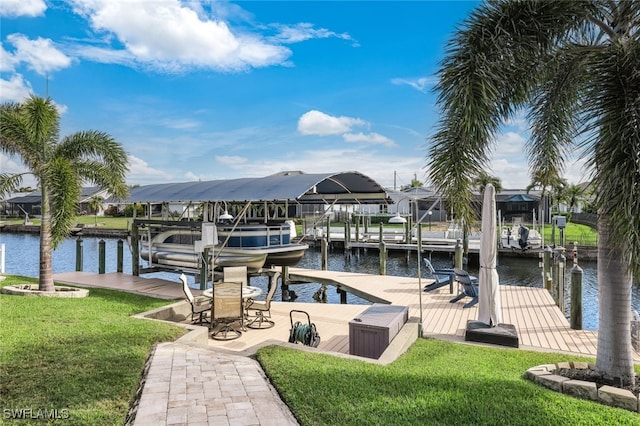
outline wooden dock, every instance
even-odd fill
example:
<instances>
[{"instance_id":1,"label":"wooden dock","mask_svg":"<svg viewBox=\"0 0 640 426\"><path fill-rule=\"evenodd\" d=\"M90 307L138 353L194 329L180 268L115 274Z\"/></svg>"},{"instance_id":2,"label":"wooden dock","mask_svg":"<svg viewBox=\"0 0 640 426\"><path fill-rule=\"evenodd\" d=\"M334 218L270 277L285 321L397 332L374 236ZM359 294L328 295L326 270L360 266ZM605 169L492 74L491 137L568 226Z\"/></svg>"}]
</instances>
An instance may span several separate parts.
<instances>
[{"instance_id":1,"label":"wooden dock","mask_svg":"<svg viewBox=\"0 0 640 426\"><path fill-rule=\"evenodd\" d=\"M407 306L411 317L423 318L423 335L450 340L463 341L467 321L477 319L477 305L470 308L464 308L464 299L456 303L448 302L454 295L449 293L449 285L431 292L425 292L421 289L432 280L412 278L290 268L290 278L303 281L325 283L376 302ZM539 350L569 352L586 356L596 356L597 333L593 331L573 330L547 291L541 288L510 286L500 286L503 322L514 325L518 333L521 348ZM306 316L296 313L290 314L291 310L299 310L307 312L322 338L319 349L348 354L349 322L366 309L369 305L351 305L312 303L273 302L271 312L276 327L265 330L247 330L240 339L224 342L210 340L208 345L234 351L248 351L269 341L279 341L284 342L288 340L292 321L307 321ZM70 272L53 275L56 282L84 287L102 287L169 299L182 300L180 283L157 279L150 279L115 273L101 275L81 272Z\"/></svg>"}]
</instances>

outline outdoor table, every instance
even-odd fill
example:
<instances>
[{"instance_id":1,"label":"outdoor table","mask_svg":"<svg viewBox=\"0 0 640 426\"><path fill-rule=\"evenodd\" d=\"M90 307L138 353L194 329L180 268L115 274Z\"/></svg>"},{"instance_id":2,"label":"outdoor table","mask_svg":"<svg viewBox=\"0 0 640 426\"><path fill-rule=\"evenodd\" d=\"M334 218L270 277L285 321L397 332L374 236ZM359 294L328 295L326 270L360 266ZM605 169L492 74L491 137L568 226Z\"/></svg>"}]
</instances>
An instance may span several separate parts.
<instances>
[{"instance_id":1,"label":"outdoor table","mask_svg":"<svg viewBox=\"0 0 640 426\"><path fill-rule=\"evenodd\" d=\"M242 295L243 299L252 298L262 295L262 289L258 287L250 286L242 286ZM209 298L213 298L213 291L215 288L215 282L214 284L214 288L207 289L201 294L204 296ZM221 295L224 296L224 294Z\"/></svg>"},{"instance_id":2,"label":"outdoor table","mask_svg":"<svg viewBox=\"0 0 640 426\"><path fill-rule=\"evenodd\" d=\"M256 297L262 295L262 289L258 287L250 286L242 286L242 298L246 300L247 299ZM215 294L222 297L228 296L233 297L233 289L225 289L223 290L218 290ZM214 287L203 291L202 295L209 298L213 298L213 292L215 288L216 283L214 283ZM247 317L246 309L243 314L245 321ZM243 323L242 330L246 332L246 328Z\"/></svg>"}]
</instances>

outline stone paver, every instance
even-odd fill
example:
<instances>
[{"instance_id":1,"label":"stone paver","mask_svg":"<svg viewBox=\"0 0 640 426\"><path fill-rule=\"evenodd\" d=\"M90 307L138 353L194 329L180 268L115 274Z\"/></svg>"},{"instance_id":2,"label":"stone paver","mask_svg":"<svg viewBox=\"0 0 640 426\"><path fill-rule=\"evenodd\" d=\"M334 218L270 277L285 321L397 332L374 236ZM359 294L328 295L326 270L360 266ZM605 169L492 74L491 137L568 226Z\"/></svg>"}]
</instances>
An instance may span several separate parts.
<instances>
[{"instance_id":1,"label":"stone paver","mask_svg":"<svg viewBox=\"0 0 640 426\"><path fill-rule=\"evenodd\" d=\"M134 417L130 424L137 426L179 425L275 425L282 426L299 424L269 382L257 361L247 357L223 353L207 348L176 343L162 343L157 346L150 360L145 380Z\"/></svg>"}]
</instances>

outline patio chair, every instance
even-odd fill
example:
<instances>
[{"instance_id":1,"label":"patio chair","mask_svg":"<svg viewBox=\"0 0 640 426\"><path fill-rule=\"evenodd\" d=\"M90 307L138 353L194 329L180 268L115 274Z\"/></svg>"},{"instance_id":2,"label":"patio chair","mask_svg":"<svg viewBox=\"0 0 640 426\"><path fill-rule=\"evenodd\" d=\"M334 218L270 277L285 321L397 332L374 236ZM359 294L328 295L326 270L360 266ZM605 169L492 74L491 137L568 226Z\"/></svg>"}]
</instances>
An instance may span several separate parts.
<instances>
[{"instance_id":1,"label":"patio chair","mask_svg":"<svg viewBox=\"0 0 640 426\"><path fill-rule=\"evenodd\" d=\"M427 270L434 282L425 286L424 289L426 292L434 290L448 284L450 287L450 292L453 293L453 287L454 273L453 269L435 269L428 258L424 258Z\"/></svg>"},{"instance_id":2,"label":"patio chair","mask_svg":"<svg viewBox=\"0 0 640 426\"><path fill-rule=\"evenodd\" d=\"M277 276L276 279L271 279L269 282L269 289L265 300L255 300L251 298L247 299L245 303L246 315L248 320L247 327L257 329L265 329L273 327L276 323L271 318L270 309L270 305L277 286Z\"/></svg>"},{"instance_id":3,"label":"patio chair","mask_svg":"<svg viewBox=\"0 0 640 426\"><path fill-rule=\"evenodd\" d=\"M211 309L211 301L209 298L201 297L195 298L187 284L187 279L185 275L181 273L180 278L184 295L191 306L191 323L202 325L209 322L207 316Z\"/></svg>"},{"instance_id":4,"label":"patio chair","mask_svg":"<svg viewBox=\"0 0 640 426\"><path fill-rule=\"evenodd\" d=\"M473 306L478 303L478 281L477 277L468 275L468 272L461 269L456 268L454 271L456 281L458 281L461 286L460 293L455 297L450 300L450 303L454 303L466 297L470 297L472 299L464 305L463 308L468 308Z\"/></svg>"},{"instance_id":5,"label":"patio chair","mask_svg":"<svg viewBox=\"0 0 640 426\"><path fill-rule=\"evenodd\" d=\"M239 282L246 286L248 285L248 271L246 266L235 266L231 267L223 267L223 282Z\"/></svg>"},{"instance_id":6,"label":"patio chair","mask_svg":"<svg viewBox=\"0 0 640 426\"><path fill-rule=\"evenodd\" d=\"M244 316L242 289L243 284L240 282L220 282L214 284L213 291L213 300L211 312L211 316L210 337L216 340L230 340L238 338L242 335Z\"/></svg>"}]
</instances>

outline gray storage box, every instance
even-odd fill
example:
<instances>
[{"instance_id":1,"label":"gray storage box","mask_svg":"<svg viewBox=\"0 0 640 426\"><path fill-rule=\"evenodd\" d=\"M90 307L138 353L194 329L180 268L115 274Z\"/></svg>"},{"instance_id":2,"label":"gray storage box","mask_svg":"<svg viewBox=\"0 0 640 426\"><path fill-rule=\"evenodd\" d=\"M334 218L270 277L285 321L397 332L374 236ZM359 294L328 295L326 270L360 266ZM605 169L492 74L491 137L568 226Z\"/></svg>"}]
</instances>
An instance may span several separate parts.
<instances>
[{"instance_id":1,"label":"gray storage box","mask_svg":"<svg viewBox=\"0 0 640 426\"><path fill-rule=\"evenodd\" d=\"M380 304L374 304L349 323L349 354L376 359L380 357L408 319L408 308L403 306Z\"/></svg>"}]
</instances>

